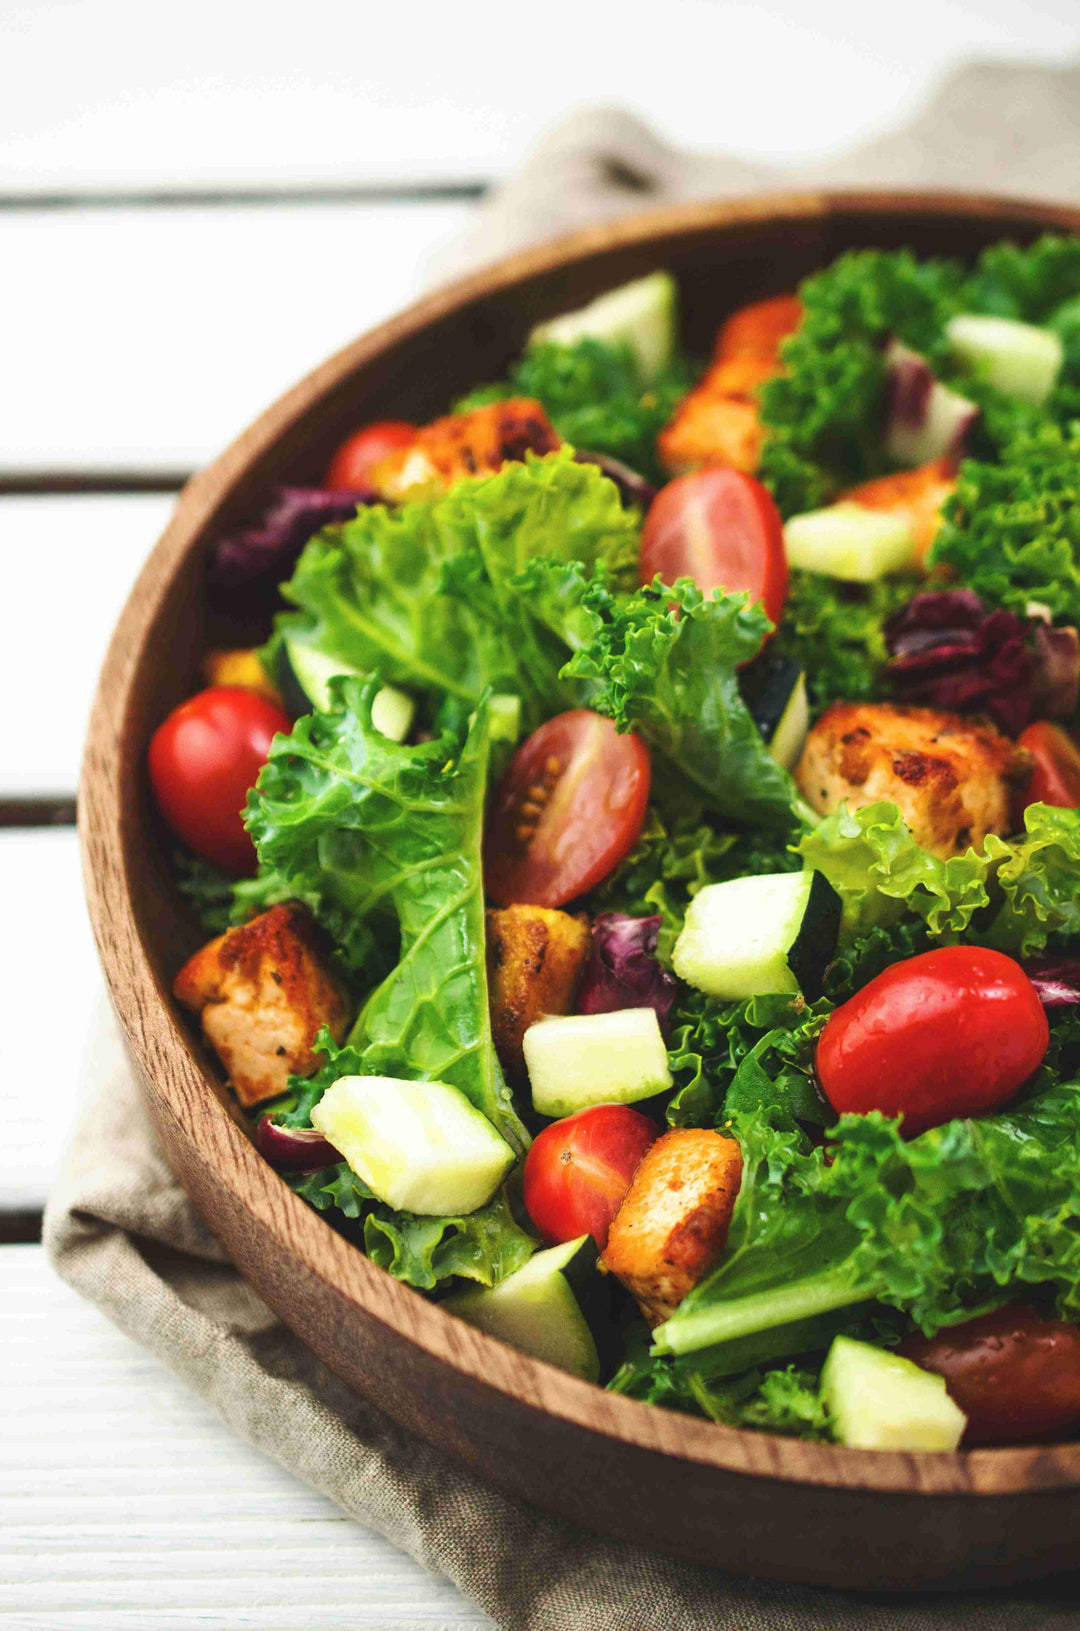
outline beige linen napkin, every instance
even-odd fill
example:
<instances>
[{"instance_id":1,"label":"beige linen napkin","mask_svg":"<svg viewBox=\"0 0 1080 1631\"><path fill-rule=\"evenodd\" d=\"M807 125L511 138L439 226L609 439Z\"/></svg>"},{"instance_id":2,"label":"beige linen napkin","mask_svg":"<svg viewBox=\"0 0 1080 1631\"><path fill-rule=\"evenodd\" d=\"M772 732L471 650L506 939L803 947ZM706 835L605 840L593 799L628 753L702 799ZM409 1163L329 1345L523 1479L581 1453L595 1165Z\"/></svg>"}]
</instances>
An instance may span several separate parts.
<instances>
[{"instance_id":1,"label":"beige linen napkin","mask_svg":"<svg viewBox=\"0 0 1080 1631\"><path fill-rule=\"evenodd\" d=\"M456 1462L406 1434L342 1384L276 1318L234 1270L167 1168L140 1100L114 1021L103 1006L80 1117L47 1210L44 1238L59 1274L192 1385L237 1432L436 1572L442 1572L507 1631L852 1631L933 1631L977 1625L981 1631L1022 1631L1077 1625L1077 1576L1001 1596L886 1601L752 1581L630 1549L557 1521L491 1489ZM1080 196L1080 67L1048 70L997 66L968 69L949 82L910 131L854 152L846 161L785 178L785 184L809 182L964 185L1061 199ZM442 273L463 269L538 237L658 201L752 190L777 180L733 159L675 153L629 114L597 112L576 117L549 135L521 170L477 212L476 225L438 262Z\"/></svg>"}]
</instances>

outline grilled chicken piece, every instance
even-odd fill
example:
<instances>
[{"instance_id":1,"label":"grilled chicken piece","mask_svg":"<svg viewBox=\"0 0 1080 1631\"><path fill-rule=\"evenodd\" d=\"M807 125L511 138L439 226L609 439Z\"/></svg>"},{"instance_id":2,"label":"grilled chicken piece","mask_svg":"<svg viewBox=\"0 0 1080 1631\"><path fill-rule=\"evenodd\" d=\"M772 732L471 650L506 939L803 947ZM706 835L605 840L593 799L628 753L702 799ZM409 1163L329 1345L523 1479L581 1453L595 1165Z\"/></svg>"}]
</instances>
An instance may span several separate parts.
<instances>
[{"instance_id":1,"label":"grilled chicken piece","mask_svg":"<svg viewBox=\"0 0 1080 1631\"><path fill-rule=\"evenodd\" d=\"M957 487L955 460L944 457L913 469L895 473L864 483L841 494L837 502L853 503L869 509L904 515L910 522L916 545L915 563L924 567L930 549L941 523L943 505Z\"/></svg>"},{"instance_id":2,"label":"grilled chicken piece","mask_svg":"<svg viewBox=\"0 0 1080 1631\"><path fill-rule=\"evenodd\" d=\"M487 953L491 1017L494 1041L501 1063L509 1076L518 1077L526 1074L521 1042L526 1029L546 1015L561 1015L570 1012L590 945L588 918L533 905L513 905L505 909L487 911Z\"/></svg>"},{"instance_id":3,"label":"grilled chicken piece","mask_svg":"<svg viewBox=\"0 0 1080 1631\"><path fill-rule=\"evenodd\" d=\"M662 1135L648 1150L613 1221L601 1263L633 1294L650 1326L662 1324L719 1257L724 1248L741 1178L742 1156L738 1141L704 1129L674 1129Z\"/></svg>"},{"instance_id":4,"label":"grilled chicken piece","mask_svg":"<svg viewBox=\"0 0 1080 1631\"><path fill-rule=\"evenodd\" d=\"M192 957L176 977L172 990L179 1001L200 1016L204 1036L220 1057L242 1106L248 1107L284 1092L290 1074L311 1075L320 1061L312 1046L319 1029L326 1024L337 1042L344 1039L349 1017L345 995L324 964L318 930L308 911L297 904L279 905L210 942Z\"/></svg>"},{"instance_id":5,"label":"grilled chicken piece","mask_svg":"<svg viewBox=\"0 0 1080 1631\"><path fill-rule=\"evenodd\" d=\"M412 444L390 455L375 467L371 482L382 497L393 502L407 495L416 496L414 490L446 490L463 477L495 473L507 461L523 461L528 450L540 455L554 451L561 442L539 401L519 398L490 404L463 414L446 416L422 428Z\"/></svg>"},{"instance_id":6,"label":"grilled chicken piece","mask_svg":"<svg viewBox=\"0 0 1080 1631\"><path fill-rule=\"evenodd\" d=\"M810 731L794 777L804 798L819 813L832 813L844 800L852 810L881 799L895 802L918 844L944 859L972 847L979 849L988 833L1006 834L1010 825L1010 784L1023 774L1023 760L1012 742L985 723L935 709L883 704L836 703L829 707Z\"/></svg>"},{"instance_id":7,"label":"grilled chicken piece","mask_svg":"<svg viewBox=\"0 0 1080 1631\"><path fill-rule=\"evenodd\" d=\"M764 434L759 419L757 398L760 387L780 370L779 348L784 338L798 326L802 308L796 296L784 295L743 308L726 321L718 335L712 366L698 385L685 396L657 440L661 461L675 474L710 465L724 465L752 474L758 466Z\"/></svg>"},{"instance_id":8,"label":"grilled chicken piece","mask_svg":"<svg viewBox=\"0 0 1080 1631\"><path fill-rule=\"evenodd\" d=\"M282 696L272 683L261 661L257 649L236 649L232 650L215 650L208 653L201 664L202 676L208 686L233 686L257 691L283 708Z\"/></svg>"}]
</instances>

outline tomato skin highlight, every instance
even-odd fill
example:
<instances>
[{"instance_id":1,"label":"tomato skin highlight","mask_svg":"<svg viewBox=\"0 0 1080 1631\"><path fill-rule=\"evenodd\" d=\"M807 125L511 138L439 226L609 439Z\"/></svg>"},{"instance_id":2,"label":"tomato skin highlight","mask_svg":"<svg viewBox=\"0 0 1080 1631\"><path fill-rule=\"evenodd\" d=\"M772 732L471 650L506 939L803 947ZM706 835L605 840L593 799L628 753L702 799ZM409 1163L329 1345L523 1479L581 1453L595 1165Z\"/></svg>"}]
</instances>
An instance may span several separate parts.
<instances>
[{"instance_id":1,"label":"tomato skin highlight","mask_svg":"<svg viewBox=\"0 0 1080 1631\"><path fill-rule=\"evenodd\" d=\"M1026 727L1017 740L1017 747L1027 751L1034 761L1031 777L1018 804L1020 812L1036 802L1063 808L1080 808L1080 748L1065 728L1047 721L1038 721Z\"/></svg>"},{"instance_id":2,"label":"tomato skin highlight","mask_svg":"<svg viewBox=\"0 0 1080 1631\"><path fill-rule=\"evenodd\" d=\"M610 1227L644 1154L660 1135L660 1129L652 1120L629 1106L613 1104L594 1106L548 1125L535 1139L525 1159L523 1174L524 1204L530 1218L547 1245L561 1243L589 1232L601 1251L605 1248Z\"/></svg>"},{"instance_id":3,"label":"tomato skin highlight","mask_svg":"<svg viewBox=\"0 0 1080 1631\"><path fill-rule=\"evenodd\" d=\"M391 454L411 445L416 439L418 428L409 422L389 420L372 423L353 433L336 451L327 470L324 486L331 491L362 490L370 485L373 469Z\"/></svg>"},{"instance_id":4,"label":"tomato skin highlight","mask_svg":"<svg viewBox=\"0 0 1080 1631\"><path fill-rule=\"evenodd\" d=\"M230 871L247 875L255 870L257 859L252 841L244 827L242 814L248 793L267 758L273 735L291 731L291 719L265 696L247 689L221 686L205 689L178 706L155 731L149 749L149 775L157 804L170 830L197 854Z\"/></svg>"},{"instance_id":5,"label":"tomato skin highlight","mask_svg":"<svg viewBox=\"0 0 1080 1631\"><path fill-rule=\"evenodd\" d=\"M518 748L493 797L484 840L485 887L501 908L521 903L556 908L586 893L610 874L635 844L645 817L651 779L651 763L647 747L635 732L619 734L610 720L588 709L564 712L540 727Z\"/></svg>"},{"instance_id":6,"label":"tomato skin highlight","mask_svg":"<svg viewBox=\"0 0 1080 1631\"><path fill-rule=\"evenodd\" d=\"M1044 1009L1028 977L1013 959L982 947L952 946L926 952L888 968L831 1015L819 1038L816 1056L817 1076L827 1099L838 1113L903 1115L903 1134L908 1137L955 1118L990 1112L1008 1102L1041 1063L1049 1042L1049 1027Z\"/></svg>"},{"instance_id":7,"label":"tomato skin highlight","mask_svg":"<svg viewBox=\"0 0 1080 1631\"><path fill-rule=\"evenodd\" d=\"M649 585L657 574L667 586L688 575L707 596L717 588L730 592L748 591L752 600L760 600L773 625L778 624L787 595L788 573L781 518L769 491L757 479L732 468L710 467L679 476L662 488L648 511L643 527L640 556L641 583Z\"/></svg>"},{"instance_id":8,"label":"tomato skin highlight","mask_svg":"<svg viewBox=\"0 0 1080 1631\"><path fill-rule=\"evenodd\" d=\"M1072 1430L1080 1421L1080 1328L1052 1318L1043 1318L1034 1308L1024 1305L1008 1305L984 1316L943 1330L931 1338L911 1337L898 1350L917 1364L944 1377L948 1393L969 1418L963 1441L965 1446L1023 1442L1054 1438Z\"/></svg>"}]
</instances>

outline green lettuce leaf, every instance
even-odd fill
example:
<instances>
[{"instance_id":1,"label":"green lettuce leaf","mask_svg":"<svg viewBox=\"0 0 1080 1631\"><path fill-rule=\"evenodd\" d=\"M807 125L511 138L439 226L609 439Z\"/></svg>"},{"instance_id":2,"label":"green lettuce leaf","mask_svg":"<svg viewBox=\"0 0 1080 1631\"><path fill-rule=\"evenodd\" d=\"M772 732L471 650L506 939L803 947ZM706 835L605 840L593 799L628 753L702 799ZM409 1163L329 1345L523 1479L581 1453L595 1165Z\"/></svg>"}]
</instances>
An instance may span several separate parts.
<instances>
[{"instance_id":1,"label":"green lettuce leaf","mask_svg":"<svg viewBox=\"0 0 1080 1631\"><path fill-rule=\"evenodd\" d=\"M475 1213L457 1217L424 1216L393 1211L378 1201L345 1162L311 1173L285 1176L291 1188L317 1210L334 1214L335 1221L359 1224L362 1246L375 1263L397 1278L421 1290L430 1290L455 1278L471 1279L489 1287L496 1284L525 1263L536 1248L536 1242L517 1225L504 1191Z\"/></svg>"},{"instance_id":2,"label":"green lettuce leaf","mask_svg":"<svg viewBox=\"0 0 1080 1631\"><path fill-rule=\"evenodd\" d=\"M931 563L948 565L965 585L975 590L986 603L1023 613L1029 599L1047 604L1055 620L1080 622L1080 426L1067 432L1049 423L1012 441L1000 463L965 461L931 554Z\"/></svg>"},{"instance_id":3,"label":"green lettuce leaf","mask_svg":"<svg viewBox=\"0 0 1080 1631\"><path fill-rule=\"evenodd\" d=\"M813 1045L832 1004L826 1001L808 1006L802 997L778 994L754 997L738 1003L725 1003L694 990L683 990L673 1013L668 1058L676 1086L666 1110L669 1125L721 1128L731 1116L771 1107L776 1125L792 1128L798 1123L823 1125L832 1118L813 1081Z\"/></svg>"},{"instance_id":4,"label":"green lettuce leaf","mask_svg":"<svg viewBox=\"0 0 1080 1631\"><path fill-rule=\"evenodd\" d=\"M1080 936L1080 811L1036 804L1025 810L1025 834L1008 842L991 836L986 839L987 854L996 862L995 885L1003 898L994 920L979 937L987 944L1021 958L1042 951L1052 936Z\"/></svg>"},{"instance_id":5,"label":"green lettuce leaf","mask_svg":"<svg viewBox=\"0 0 1080 1631\"><path fill-rule=\"evenodd\" d=\"M442 1081L459 1088L519 1150L528 1143L500 1071L491 1036L485 954L481 842L488 750L487 705L478 707L463 741L449 734L415 747L396 744L374 729L370 710L381 680L375 675L368 681L334 680L338 708L299 719L290 735L277 737L248 803L247 822L261 860L303 897L361 923L393 916L400 938L397 962L366 999L352 1033L349 1072Z\"/></svg>"},{"instance_id":6,"label":"green lettuce leaf","mask_svg":"<svg viewBox=\"0 0 1080 1631\"><path fill-rule=\"evenodd\" d=\"M353 521L324 531L306 545L283 595L302 610L279 619L277 634L296 632L324 652L364 672L378 668L384 680L438 698L445 694L471 707L488 688L521 696L528 726L573 703L576 693L558 678L567 654L557 619L535 615L526 594L512 585L531 562L578 563L567 578L599 572L614 584L634 581L638 522L621 505L616 487L594 467L576 463L570 448L506 465L495 475L462 481L441 497L407 503L395 510L376 505L362 509Z\"/></svg>"},{"instance_id":7,"label":"green lettuce leaf","mask_svg":"<svg viewBox=\"0 0 1080 1631\"><path fill-rule=\"evenodd\" d=\"M692 383L694 370L683 358L674 357L659 379L643 390L631 348L612 345L586 337L569 347L546 341L530 347L522 359L511 366L508 382L479 387L455 405L456 413L518 395L540 400L559 435L572 445L618 458L652 481L661 482L667 479L656 458L656 436L671 416L678 401Z\"/></svg>"},{"instance_id":8,"label":"green lettuce leaf","mask_svg":"<svg viewBox=\"0 0 1080 1631\"><path fill-rule=\"evenodd\" d=\"M756 654L771 626L762 609L745 594L707 597L687 578L671 589L657 583L618 599L594 585L585 601L596 617L595 633L589 645L578 651L563 673L597 683L589 705L612 718L621 732L636 729L707 808L741 826L760 826L783 833L795 824L795 791L788 775L772 760L741 695L736 668Z\"/></svg>"}]
</instances>

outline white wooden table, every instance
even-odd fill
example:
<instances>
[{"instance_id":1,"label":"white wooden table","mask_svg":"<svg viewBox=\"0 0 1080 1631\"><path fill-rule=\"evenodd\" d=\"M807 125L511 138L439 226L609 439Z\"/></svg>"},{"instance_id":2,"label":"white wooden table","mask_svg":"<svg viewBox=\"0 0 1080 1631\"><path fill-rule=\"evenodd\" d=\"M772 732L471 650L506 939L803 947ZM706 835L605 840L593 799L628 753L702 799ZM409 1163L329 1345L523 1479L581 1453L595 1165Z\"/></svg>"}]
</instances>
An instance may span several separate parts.
<instances>
[{"instance_id":1,"label":"white wooden table","mask_svg":"<svg viewBox=\"0 0 1080 1631\"><path fill-rule=\"evenodd\" d=\"M642 113L672 140L777 164L814 156L896 123L961 58L1002 53L1045 60L1080 53L1076 0L908 0L900 29L894 8L672 0L659 11L550 0L534 22L509 22L505 5L375 7L311 0L300 10L195 0L168 11L127 0L0 0L0 541L6 618L0 658L6 709L0 767L0 897L4 911L0 1245L0 1295L7 1313L0 1353L0 1393L9 1405L0 1454L0 1617L13 1627L176 1628L373 1626L382 1631L488 1624L461 1596L231 1437L179 1383L53 1279L36 1244L42 1205L72 1113L99 979L81 898L72 816L80 745L97 666L127 589L167 518L179 483L301 372L420 292L426 257L464 226L481 185L508 170L542 127L579 104L618 104Z\"/></svg>"}]
</instances>

